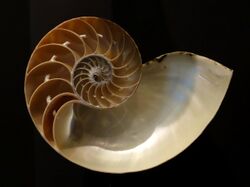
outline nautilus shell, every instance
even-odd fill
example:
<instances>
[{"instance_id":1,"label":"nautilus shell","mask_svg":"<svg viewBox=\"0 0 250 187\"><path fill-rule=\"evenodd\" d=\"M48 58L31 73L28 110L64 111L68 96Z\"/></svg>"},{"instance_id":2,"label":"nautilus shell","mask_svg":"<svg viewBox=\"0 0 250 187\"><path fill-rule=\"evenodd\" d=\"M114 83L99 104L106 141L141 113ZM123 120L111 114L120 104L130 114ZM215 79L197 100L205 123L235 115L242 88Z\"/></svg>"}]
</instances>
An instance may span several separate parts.
<instances>
[{"instance_id":1,"label":"nautilus shell","mask_svg":"<svg viewBox=\"0 0 250 187\"><path fill-rule=\"evenodd\" d=\"M53 29L43 37L34 50L30 58L25 75L25 97L28 110L35 125L43 138L60 154L69 160L83 167L98 171L115 173L134 172L154 167L172 158L181 152L193 142L202 132L216 113L223 99L229 85L233 71L210 59L188 52L175 52L162 55L146 63L142 64L139 50L130 35L119 26L111 21L95 17L79 17L64 22Z\"/></svg>"}]
</instances>

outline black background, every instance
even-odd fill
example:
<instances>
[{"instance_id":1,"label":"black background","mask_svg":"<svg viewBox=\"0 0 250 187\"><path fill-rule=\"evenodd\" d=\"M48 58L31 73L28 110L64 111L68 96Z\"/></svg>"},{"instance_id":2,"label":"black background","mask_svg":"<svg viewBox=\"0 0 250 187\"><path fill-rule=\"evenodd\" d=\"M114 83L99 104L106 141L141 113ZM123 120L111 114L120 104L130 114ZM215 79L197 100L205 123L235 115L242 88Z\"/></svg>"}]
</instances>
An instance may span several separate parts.
<instances>
[{"instance_id":1,"label":"black background","mask_svg":"<svg viewBox=\"0 0 250 187\"><path fill-rule=\"evenodd\" d=\"M144 185L155 186L177 186L181 184L188 186L220 185L249 186L249 147L249 108L247 103L249 95L248 89L250 82L246 79L249 75L250 14L247 5L240 1L235 2L210 0L202 1L188 1L168 0L164 1L148 0L143 1L81 0L20 0L1 3L1 67L1 92L0 155L0 187L11 186L76 186L126 186ZM92 15L110 19L117 23L130 33L138 45L144 62L164 53L179 50L189 51L209 57L234 70L234 75L229 89L220 109L210 124L201 136L185 151L170 161L155 168L141 172L120 175L95 172L82 168L67 161L52 150L39 135L31 121L26 109L23 91L23 85L25 70L29 57L34 47L44 34L64 20L84 15Z\"/></svg>"}]
</instances>

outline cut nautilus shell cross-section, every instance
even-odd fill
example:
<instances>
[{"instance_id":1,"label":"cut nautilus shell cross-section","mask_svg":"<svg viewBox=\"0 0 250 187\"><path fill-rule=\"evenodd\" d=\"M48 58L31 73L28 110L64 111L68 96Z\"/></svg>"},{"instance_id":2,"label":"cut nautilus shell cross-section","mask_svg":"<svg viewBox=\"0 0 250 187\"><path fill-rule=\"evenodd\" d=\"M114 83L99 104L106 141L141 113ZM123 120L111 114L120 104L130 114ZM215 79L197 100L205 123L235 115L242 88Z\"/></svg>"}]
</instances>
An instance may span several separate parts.
<instances>
[{"instance_id":1,"label":"cut nautilus shell cross-section","mask_svg":"<svg viewBox=\"0 0 250 187\"><path fill-rule=\"evenodd\" d=\"M142 64L138 47L128 33L119 26L111 21L95 17L79 17L64 22L53 29L44 36L35 48L31 56L26 69L24 90L27 107L30 115L36 127L46 142L65 158L83 167L102 172L121 173L139 171L154 167L167 161L180 153L194 141L202 132L216 113L225 95L232 76L232 70L210 59L188 52L174 52L161 55L146 63Z\"/></svg>"}]
</instances>

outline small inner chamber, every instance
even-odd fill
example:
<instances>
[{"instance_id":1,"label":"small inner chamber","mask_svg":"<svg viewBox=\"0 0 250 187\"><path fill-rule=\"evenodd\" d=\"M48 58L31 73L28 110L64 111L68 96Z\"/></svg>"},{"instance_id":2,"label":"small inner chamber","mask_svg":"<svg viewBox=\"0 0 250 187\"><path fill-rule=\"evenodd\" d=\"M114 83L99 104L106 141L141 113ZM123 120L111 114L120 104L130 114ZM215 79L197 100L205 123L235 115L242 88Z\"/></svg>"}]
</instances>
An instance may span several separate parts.
<instances>
[{"instance_id":1,"label":"small inner chamber","mask_svg":"<svg viewBox=\"0 0 250 187\"><path fill-rule=\"evenodd\" d=\"M112 77L112 66L110 62L104 57L100 55L90 55L81 59L76 65L73 69L72 85L73 84L74 85L74 89L78 96L85 101L92 105L97 106L95 107L100 107L100 106L96 100L96 95L100 95L100 97L103 97L102 93L98 93L96 92L100 92L100 88L104 86L111 81Z\"/></svg>"}]
</instances>

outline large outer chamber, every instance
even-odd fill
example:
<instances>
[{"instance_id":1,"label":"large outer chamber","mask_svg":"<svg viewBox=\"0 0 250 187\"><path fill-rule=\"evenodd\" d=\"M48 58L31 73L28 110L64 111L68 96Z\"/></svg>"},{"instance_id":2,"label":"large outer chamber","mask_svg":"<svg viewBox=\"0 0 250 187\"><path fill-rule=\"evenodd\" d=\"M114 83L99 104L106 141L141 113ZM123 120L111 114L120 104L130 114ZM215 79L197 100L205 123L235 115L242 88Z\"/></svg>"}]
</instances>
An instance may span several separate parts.
<instances>
[{"instance_id":1,"label":"large outer chamber","mask_svg":"<svg viewBox=\"0 0 250 187\"><path fill-rule=\"evenodd\" d=\"M195 140L202 132L216 113L222 101L230 82L232 74L231 70L212 60L191 53L183 52L176 52L161 56L143 65L142 80L135 94L124 103L117 107L103 110L97 110L73 101L64 105L57 115L58 119L54 124L54 136L58 146L60 153L70 160L82 166L99 171L116 173L120 173L144 170L158 165L172 158L181 152Z\"/></svg>"}]
</instances>

